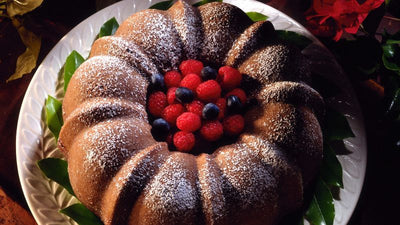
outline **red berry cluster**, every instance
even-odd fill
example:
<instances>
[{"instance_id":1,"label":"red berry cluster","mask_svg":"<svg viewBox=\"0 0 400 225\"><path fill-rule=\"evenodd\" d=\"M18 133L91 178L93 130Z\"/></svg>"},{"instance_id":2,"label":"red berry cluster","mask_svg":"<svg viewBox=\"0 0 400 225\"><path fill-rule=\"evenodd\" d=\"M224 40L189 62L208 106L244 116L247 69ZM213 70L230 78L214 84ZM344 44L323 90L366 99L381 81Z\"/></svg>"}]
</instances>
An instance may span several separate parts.
<instances>
[{"instance_id":1,"label":"red berry cluster","mask_svg":"<svg viewBox=\"0 0 400 225\"><path fill-rule=\"evenodd\" d=\"M224 134L228 136L237 136L244 130L244 117L241 115L243 106L247 101L247 97L245 91L239 88L242 78L242 74L237 70L229 66L222 66L217 70L208 66L204 66L202 62L197 60L190 59L182 62L179 67L179 71L171 71L167 72L163 75L157 74L152 76L152 86L154 87L148 99L147 107L150 114L155 118L152 124L154 132L161 136L179 151L188 152L194 147L196 140L201 137L206 140L212 142L219 140Z\"/></svg>"}]
</instances>

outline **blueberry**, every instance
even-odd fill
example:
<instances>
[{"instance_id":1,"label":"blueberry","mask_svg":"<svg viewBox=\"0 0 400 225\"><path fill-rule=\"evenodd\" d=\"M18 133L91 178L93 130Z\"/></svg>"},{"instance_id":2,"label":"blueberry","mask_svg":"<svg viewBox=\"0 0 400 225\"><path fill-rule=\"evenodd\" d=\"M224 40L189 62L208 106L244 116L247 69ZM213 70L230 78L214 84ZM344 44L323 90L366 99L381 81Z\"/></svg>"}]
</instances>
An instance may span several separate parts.
<instances>
[{"instance_id":1,"label":"blueberry","mask_svg":"<svg viewBox=\"0 0 400 225\"><path fill-rule=\"evenodd\" d=\"M156 90L164 90L165 88L165 84L163 75L159 74L153 74L151 77L151 84L153 89Z\"/></svg>"},{"instance_id":2,"label":"blueberry","mask_svg":"<svg viewBox=\"0 0 400 225\"><path fill-rule=\"evenodd\" d=\"M182 103L188 103L192 102L194 98L194 93L189 89L184 87L180 87L176 89L175 94L177 100Z\"/></svg>"},{"instance_id":3,"label":"blueberry","mask_svg":"<svg viewBox=\"0 0 400 225\"><path fill-rule=\"evenodd\" d=\"M228 99L226 100L227 104L227 109L228 113L241 113L242 108L242 104L240 100L237 96L233 95L230 96L226 98Z\"/></svg>"},{"instance_id":4,"label":"blueberry","mask_svg":"<svg viewBox=\"0 0 400 225\"><path fill-rule=\"evenodd\" d=\"M205 119L209 120L213 120L217 118L219 114L220 110L218 106L212 103L207 103L203 108L202 113L202 117Z\"/></svg>"},{"instance_id":5,"label":"blueberry","mask_svg":"<svg viewBox=\"0 0 400 225\"><path fill-rule=\"evenodd\" d=\"M201 79L202 77L203 81L210 80L215 80L217 77L218 71L213 68L209 66L205 66L201 71Z\"/></svg>"},{"instance_id":6,"label":"blueberry","mask_svg":"<svg viewBox=\"0 0 400 225\"><path fill-rule=\"evenodd\" d=\"M165 120L161 118L157 118L159 119L155 119L152 124L152 132L156 139L160 141L166 138L170 130L170 126L168 122Z\"/></svg>"}]
</instances>

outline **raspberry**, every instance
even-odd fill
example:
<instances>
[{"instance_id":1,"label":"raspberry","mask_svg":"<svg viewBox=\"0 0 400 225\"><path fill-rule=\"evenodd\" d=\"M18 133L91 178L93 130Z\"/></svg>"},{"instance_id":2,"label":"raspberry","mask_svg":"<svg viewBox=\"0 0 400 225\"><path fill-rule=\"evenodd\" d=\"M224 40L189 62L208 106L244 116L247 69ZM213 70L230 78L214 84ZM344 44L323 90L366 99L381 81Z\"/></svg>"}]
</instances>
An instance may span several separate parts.
<instances>
[{"instance_id":1,"label":"raspberry","mask_svg":"<svg viewBox=\"0 0 400 225\"><path fill-rule=\"evenodd\" d=\"M222 98L219 98L215 103L219 108L220 109L217 119L222 120L224 118L226 110L226 99Z\"/></svg>"},{"instance_id":2,"label":"raspberry","mask_svg":"<svg viewBox=\"0 0 400 225\"><path fill-rule=\"evenodd\" d=\"M170 105L165 108L164 109L162 113L162 118L164 118L169 124L174 125L175 125L177 118L185 111L184 107L180 104L174 104Z\"/></svg>"},{"instance_id":3,"label":"raspberry","mask_svg":"<svg viewBox=\"0 0 400 225\"><path fill-rule=\"evenodd\" d=\"M167 87L167 88L174 87L179 87L179 85L181 81L181 74L177 71L170 71L166 73L165 72L164 78L164 82Z\"/></svg>"},{"instance_id":4,"label":"raspberry","mask_svg":"<svg viewBox=\"0 0 400 225\"><path fill-rule=\"evenodd\" d=\"M169 105L176 103L178 103L176 99L175 93L177 88L178 87L172 87L168 89L167 93L166 97L167 95L167 100L168 104L171 104Z\"/></svg>"},{"instance_id":5,"label":"raspberry","mask_svg":"<svg viewBox=\"0 0 400 225\"><path fill-rule=\"evenodd\" d=\"M243 131L244 127L244 120L243 116L237 114L235 115L234 115L227 117L223 120L223 124L224 132L229 135L234 136L238 135L239 134Z\"/></svg>"},{"instance_id":6,"label":"raspberry","mask_svg":"<svg viewBox=\"0 0 400 225\"><path fill-rule=\"evenodd\" d=\"M174 135L173 140L173 142L178 151L184 152L188 152L189 151L194 147L195 143L195 138L194 134L189 132L183 131L179 131Z\"/></svg>"},{"instance_id":7,"label":"raspberry","mask_svg":"<svg viewBox=\"0 0 400 225\"><path fill-rule=\"evenodd\" d=\"M218 121L208 121L201 127L200 132L203 138L208 141L215 141L222 137L223 133L223 125Z\"/></svg>"},{"instance_id":8,"label":"raspberry","mask_svg":"<svg viewBox=\"0 0 400 225\"><path fill-rule=\"evenodd\" d=\"M180 130L189 132L193 132L197 130L201 127L201 120L200 116L194 113L190 112L184 112L178 117L176 121L176 125Z\"/></svg>"},{"instance_id":9,"label":"raspberry","mask_svg":"<svg viewBox=\"0 0 400 225\"><path fill-rule=\"evenodd\" d=\"M218 80L220 81L221 85L221 87L225 90L229 90L234 89L234 88L239 86L241 82L242 78L242 74L237 70L236 69L229 66L224 66L220 68L218 72Z\"/></svg>"},{"instance_id":10,"label":"raspberry","mask_svg":"<svg viewBox=\"0 0 400 225\"><path fill-rule=\"evenodd\" d=\"M180 65L179 68L183 76L184 77L189 74L192 73L196 74L200 76L201 71L203 67L203 63L200 61L192 59L191 59L183 61Z\"/></svg>"},{"instance_id":11,"label":"raspberry","mask_svg":"<svg viewBox=\"0 0 400 225\"><path fill-rule=\"evenodd\" d=\"M207 102L215 100L219 98L221 94L221 88L219 84L214 80L209 80L200 84L196 89L197 96L199 99L204 101Z\"/></svg>"},{"instance_id":12,"label":"raspberry","mask_svg":"<svg viewBox=\"0 0 400 225\"><path fill-rule=\"evenodd\" d=\"M149 96L148 103L148 109L151 115L155 116L156 117L161 117L162 112L163 110L167 105L167 100L166 96L163 92L159 91L153 93Z\"/></svg>"},{"instance_id":13,"label":"raspberry","mask_svg":"<svg viewBox=\"0 0 400 225\"><path fill-rule=\"evenodd\" d=\"M243 89L239 88L236 88L226 94L225 96L226 98L233 95L238 97L243 105L244 104L245 104L247 100L246 94Z\"/></svg>"},{"instance_id":14,"label":"raspberry","mask_svg":"<svg viewBox=\"0 0 400 225\"><path fill-rule=\"evenodd\" d=\"M202 115L202 111L204 106L204 102L203 104L202 102L198 100L195 100L190 103L186 104L186 107L187 111L194 113L200 116Z\"/></svg>"},{"instance_id":15,"label":"raspberry","mask_svg":"<svg viewBox=\"0 0 400 225\"><path fill-rule=\"evenodd\" d=\"M185 87L193 91L193 93L201 82L202 82L200 77L197 75L192 73L187 75L181 80L180 85L180 87Z\"/></svg>"}]
</instances>

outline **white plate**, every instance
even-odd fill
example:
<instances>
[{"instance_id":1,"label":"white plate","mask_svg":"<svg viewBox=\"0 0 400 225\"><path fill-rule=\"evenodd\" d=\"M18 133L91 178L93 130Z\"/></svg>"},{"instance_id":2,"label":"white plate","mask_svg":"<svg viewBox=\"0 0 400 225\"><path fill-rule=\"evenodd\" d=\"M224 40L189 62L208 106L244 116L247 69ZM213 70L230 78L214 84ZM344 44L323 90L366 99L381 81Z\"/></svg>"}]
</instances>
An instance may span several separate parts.
<instances>
[{"instance_id":1,"label":"white plate","mask_svg":"<svg viewBox=\"0 0 400 225\"><path fill-rule=\"evenodd\" d=\"M17 128L16 148L18 172L20 180L25 197L34 217L39 225L75 224L72 220L57 211L68 206L77 201L56 183L45 178L35 164L38 160L48 157L61 157L61 153L56 148L55 141L44 122L44 102L48 95L59 96L62 90L62 81L58 81L58 73L72 50L76 50L85 57L89 54L90 48L102 24L110 18L115 17L119 23L133 13L146 8L161 0L138 1L131 0L119 2L98 12L85 20L69 32L49 53L37 70L26 92L20 112ZM344 188L340 192L341 201L335 201L336 216L335 225L343 225L347 223L351 216L358 200L362 188L366 166L366 144L365 133L361 111L350 83L343 73L340 67L322 44L303 27L297 22L275 9L254 0L227 0L225 1L236 5L245 11L256 11L268 15L270 21L274 24L275 28L294 31L313 39L314 43L302 52L313 60L313 71L323 74L342 87L345 94L329 102L337 109L345 114L356 136L345 140L345 145L353 154L338 157L343 167Z\"/></svg>"}]
</instances>

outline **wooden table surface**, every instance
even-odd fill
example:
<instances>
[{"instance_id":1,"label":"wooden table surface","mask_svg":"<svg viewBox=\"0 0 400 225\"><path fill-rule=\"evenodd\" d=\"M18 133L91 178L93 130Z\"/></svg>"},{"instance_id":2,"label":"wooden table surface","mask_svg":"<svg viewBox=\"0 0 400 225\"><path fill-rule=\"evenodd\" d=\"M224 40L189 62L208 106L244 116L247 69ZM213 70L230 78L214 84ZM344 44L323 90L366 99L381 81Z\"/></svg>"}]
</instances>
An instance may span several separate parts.
<instances>
[{"instance_id":1,"label":"wooden table surface","mask_svg":"<svg viewBox=\"0 0 400 225\"><path fill-rule=\"evenodd\" d=\"M397 216L400 200L400 182L398 182L400 170L400 152L385 147L385 138L388 134L388 130L380 120L380 112L382 101L379 91L367 82L352 81L364 114L368 144L368 152L367 171L363 189L359 202L349 224L362 225L391 225L400 224ZM34 71L20 79L6 83L7 78L15 71L15 63L17 58L25 49L15 29L9 21L0 19L0 224L16 224L31 225L36 224L28 208L21 189L17 172L15 148L16 126L21 103ZM74 1L44 1L41 7L29 14L27 24L29 28L42 36L42 46L39 57L39 64L55 44L73 27L96 11L95 1ZM299 16L293 6L288 5L280 9L295 18Z\"/></svg>"}]
</instances>

